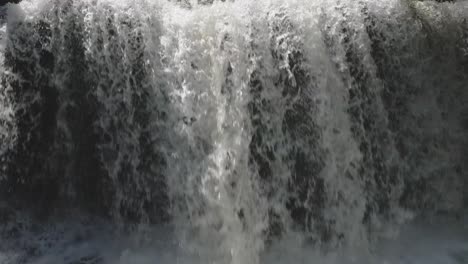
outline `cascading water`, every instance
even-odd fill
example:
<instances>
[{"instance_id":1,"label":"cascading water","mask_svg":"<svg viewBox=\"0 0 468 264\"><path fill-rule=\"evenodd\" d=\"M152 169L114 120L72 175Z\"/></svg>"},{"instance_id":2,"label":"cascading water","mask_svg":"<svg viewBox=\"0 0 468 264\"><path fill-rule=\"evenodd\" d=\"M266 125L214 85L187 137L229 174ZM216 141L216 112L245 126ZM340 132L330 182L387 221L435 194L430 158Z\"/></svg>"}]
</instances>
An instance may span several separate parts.
<instances>
[{"instance_id":1,"label":"cascading water","mask_svg":"<svg viewBox=\"0 0 468 264\"><path fill-rule=\"evenodd\" d=\"M398 231L406 221L416 216L436 217L442 214L448 219L443 225L463 226L468 202L467 152L468 142L468 1L444 2L401 0L370 1L242 0L233 1L23 0L19 5L9 4L0 11L0 217L1 229L0 263L230 263L234 264L277 263L381 263L372 257L384 238ZM468 242L453 245L453 253L442 263L465 263L468 259ZM347 257L321 258L345 250ZM409 263L395 258L395 263Z\"/></svg>"}]
</instances>

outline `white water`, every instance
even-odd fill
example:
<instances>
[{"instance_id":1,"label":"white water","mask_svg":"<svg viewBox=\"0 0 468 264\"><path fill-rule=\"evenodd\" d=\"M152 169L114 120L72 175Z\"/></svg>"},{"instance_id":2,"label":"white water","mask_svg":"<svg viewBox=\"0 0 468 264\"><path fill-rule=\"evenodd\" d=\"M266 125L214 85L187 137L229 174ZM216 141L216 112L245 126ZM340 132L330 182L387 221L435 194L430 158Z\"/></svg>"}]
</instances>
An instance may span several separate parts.
<instances>
[{"instance_id":1,"label":"white water","mask_svg":"<svg viewBox=\"0 0 468 264\"><path fill-rule=\"evenodd\" d=\"M66 203L79 204L89 196L109 207L114 224L125 226L125 216L136 217L138 222L134 237L115 237L105 232L71 245L65 234L82 233L80 225L62 224L57 227L65 229L63 241L24 263L62 263L65 258L79 256L88 251L98 251L106 263L229 263L236 264L279 263L445 263L463 263L466 259L465 227L448 228L444 222L440 231L416 243L434 229L428 224L420 230L413 226L397 242L416 245L408 249L378 240L390 235L421 209L434 213L440 211L458 212L466 205L466 159L467 135L462 116L466 112L467 74L460 65L467 48L461 25L468 14L468 2L444 3L388 0L384 1L254 1L216 2L208 7L192 3L190 8L165 1L67 1L25 0L19 5L9 5L7 25L0 28L0 66L7 81L1 83L0 130L0 155L18 147L20 108L32 112L31 131L40 131L40 115L34 117L33 103L47 105L46 87L52 86L57 95L55 134L45 145L44 173L34 171L27 174L47 179L58 177L58 196ZM95 143L98 163L105 172L96 197L87 183L99 176L86 165L86 146L90 130L99 135ZM159 216L159 200L170 214L169 224L163 226L150 224ZM14 61L24 61L30 69L26 74L3 61L8 51ZM17 244L4 251L4 263L18 263ZM4 92L17 89L16 80L27 88L17 103ZM428 182L421 193L406 186L418 181ZM383 51L381 66L376 55L380 47ZM29 243L26 234L19 237L19 243ZM132 245L133 240L147 240L151 242ZM436 243L453 243L447 250ZM42 61L52 56L53 67ZM37 238L35 233L30 240L34 249ZM55 234L46 227L45 234Z\"/></svg>"},{"instance_id":2,"label":"white water","mask_svg":"<svg viewBox=\"0 0 468 264\"><path fill-rule=\"evenodd\" d=\"M135 237L112 235L112 231L104 223L89 225L80 224L73 220L69 220L65 223L60 222L40 227L33 232L23 231L20 240L4 240L0 249L0 263L7 264L27 263L32 264L68 263L137 264L148 264L153 263L166 264L175 263L184 264L213 263L214 252L211 256L190 253L179 244L176 239L166 227L162 227L146 230L146 236L151 237L144 245L138 242ZM296 238L285 239L261 254L259 263L281 264L285 263L300 264L310 263L331 264L351 264L356 263L387 264L462 264L468 261L468 227L460 225L460 220L455 220L451 218L434 218L430 223L418 221L410 225L406 225L402 228L401 233L393 238L380 241L370 250L364 251L342 249L326 253L319 251L315 248L302 245Z\"/></svg>"}]
</instances>

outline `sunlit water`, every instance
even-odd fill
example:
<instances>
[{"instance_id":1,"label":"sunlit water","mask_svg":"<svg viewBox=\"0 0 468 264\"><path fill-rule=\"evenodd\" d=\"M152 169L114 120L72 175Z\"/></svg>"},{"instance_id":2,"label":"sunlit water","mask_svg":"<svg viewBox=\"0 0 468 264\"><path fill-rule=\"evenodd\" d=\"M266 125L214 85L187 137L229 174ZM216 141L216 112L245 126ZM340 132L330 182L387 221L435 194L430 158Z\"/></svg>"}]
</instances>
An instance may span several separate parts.
<instances>
[{"instance_id":1,"label":"sunlit water","mask_svg":"<svg viewBox=\"0 0 468 264\"><path fill-rule=\"evenodd\" d=\"M466 219L452 220L450 216L459 214L467 205L468 93L468 2L445 3L391 0L380 1L242 0L199 5L194 2L82 0L68 1L25 0L20 5L10 5L0 27L0 65L2 81L0 85L0 177L6 202L22 200L39 213L65 216L33 221L22 211L2 217L4 225L0 263L223 263L242 264L277 263L467 263ZM451 215L433 224L422 216ZM103 221L84 219L87 214L105 216Z\"/></svg>"}]
</instances>

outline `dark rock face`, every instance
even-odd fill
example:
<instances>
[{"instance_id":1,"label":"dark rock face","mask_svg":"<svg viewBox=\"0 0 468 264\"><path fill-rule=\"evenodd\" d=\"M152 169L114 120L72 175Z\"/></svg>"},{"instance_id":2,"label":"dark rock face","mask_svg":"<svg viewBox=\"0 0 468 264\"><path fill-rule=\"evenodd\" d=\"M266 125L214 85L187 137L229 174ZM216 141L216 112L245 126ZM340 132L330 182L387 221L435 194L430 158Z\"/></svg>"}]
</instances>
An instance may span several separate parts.
<instances>
[{"instance_id":1,"label":"dark rock face","mask_svg":"<svg viewBox=\"0 0 468 264\"><path fill-rule=\"evenodd\" d=\"M85 58L85 53L83 43L83 33L82 17L76 15L71 4L62 6L58 11L57 19L61 17L66 18L63 23L52 22L55 38L67 31L67 35L59 42L55 42L54 50L61 50L55 53L54 64L54 76L67 76L56 88L59 93L59 108L56 113L55 118L59 124L56 131L56 137L54 143L54 155L50 158L56 161L55 168L55 176L63 178L68 186L62 186L62 196L71 195L75 203L84 205L96 213L104 211L110 204L110 195L106 189L106 179L102 176L104 171L98 159L98 147L99 137L93 125L97 119L98 112L96 99L92 96L94 84L94 80L90 77L88 63Z\"/></svg>"},{"instance_id":2,"label":"dark rock face","mask_svg":"<svg viewBox=\"0 0 468 264\"><path fill-rule=\"evenodd\" d=\"M11 98L15 105L14 116L16 117L17 141L16 149L7 154L9 160L13 160L6 169L7 185L2 185L5 193L23 195L40 203L40 201L55 200L58 193L57 179L51 177L51 164L47 161L47 157L52 151L51 147L55 134L56 123L55 114L57 110L57 93L50 83L49 77L53 67L53 55L44 47L48 45L51 32L46 23L39 22L35 24L18 25L18 27L27 27L41 33L34 46L29 45L26 35L16 36L15 43L21 43L25 46L19 45L10 46L11 52L5 53L5 63L16 76L9 75L4 78L3 83L5 87L11 86ZM36 56L39 65L29 59ZM17 54L17 57L12 57L13 53ZM17 166L11 165L16 163Z\"/></svg>"},{"instance_id":3,"label":"dark rock face","mask_svg":"<svg viewBox=\"0 0 468 264\"><path fill-rule=\"evenodd\" d=\"M166 187L164 177L161 172L165 161L155 148L157 139L153 136L159 132L152 130L152 120L160 117L160 111L151 103L153 86L148 85L148 74L144 60L144 47L142 33L133 29L138 27L140 22L124 16L118 20L113 16L113 12L110 8L106 18L108 22L104 28L99 28L99 38L93 51L96 59L87 63L94 68L89 72L95 81L94 89L103 94L96 97L97 111L100 118L96 121L100 125L94 129L98 136L99 160L100 164L105 167L106 174L105 178L110 180L106 185L113 189L123 193L116 194L124 197L113 201L112 208L125 218L134 221L147 217L152 221L159 221L167 218L168 199L164 191ZM107 101L110 97L119 102L117 107ZM121 61L123 57L129 58L129 62L125 64ZM122 75L120 80L117 76L125 71L127 75ZM101 54L112 54L107 59ZM113 88L116 83L120 84L120 88ZM127 43L121 41L124 36ZM120 30L122 36L117 35ZM120 25L119 30L115 26ZM105 61L111 61L110 65Z\"/></svg>"},{"instance_id":4,"label":"dark rock face","mask_svg":"<svg viewBox=\"0 0 468 264\"><path fill-rule=\"evenodd\" d=\"M380 95L378 92L378 84L375 80L375 78L362 60L364 56L351 40L356 38L357 32L353 29L345 27L342 29L345 36L343 45L346 47L346 58L348 66L348 73L352 80L351 87L349 91L349 103L351 106L348 111L352 124L352 131L354 135L359 143L359 148L363 156L363 161L360 165L359 172L364 183L365 189L369 198L368 210L366 217L370 215L384 215L388 213L392 205L392 190L399 182L397 167L388 160L386 156L391 154L392 139L387 126L385 114L380 107ZM364 221L369 220L365 217Z\"/></svg>"},{"instance_id":5,"label":"dark rock face","mask_svg":"<svg viewBox=\"0 0 468 264\"><path fill-rule=\"evenodd\" d=\"M113 14L109 9L109 27L104 29L111 39L105 40L115 46L96 47L97 52L110 52L114 61L112 66L120 64L123 56L132 57L130 79L131 106L121 105L118 112L110 112L106 98L99 98L96 91L100 89L109 96L119 96L118 91L109 90L115 79L106 79L107 75L102 72L107 70L106 65L97 65L85 55L84 42L83 18L70 2L58 6L50 16L33 24L20 22L10 28L10 41L5 54L5 67L10 71L2 80L4 94L12 104L16 134L14 147L2 155L2 160L9 160L1 173L7 177L0 184L4 198L27 205L34 204L39 208L79 207L104 216L122 216L125 221L137 222L144 218L151 222L167 219L167 199L160 169L165 163L154 149L154 137L149 126L154 111L148 103L149 97L147 93L152 88L144 85L146 75L143 54L142 37L140 33L130 33L127 54L120 53L121 48L113 27ZM119 138L131 138L126 133L138 134L136 142L118 142ZM124 20L116 22L127 25L130 30L137 21ZM108 170L114 166L119 166L120 170L115 173ZM102 117L112 120L102 127ZM134 122L125 123L130 114ZM124 159L115 160L121 152Z\"/></svg>"},{"instance_id":6,"label":"dark rock face","mask_svg":"<svg viewBox=\"0 0 468 264\"><path fill-rule=\"evenodd\" d=\"M400 202L401 206L413 209L417 211L432 210L439 207L438 203L450 195L439 189L442 181L452 184L453 192L460 192L457 188L465 181L466 177L463 159L456 147L460 145L467 141L455 133L448 133L438 134L437 130L453 131L458 129L461 122L460 115L463 111L464 85L467 81L468 75L463 69L463 56L457 55L464 48L457 47L463 38L462 30L463 22L446 31L456 32L456 37L439 33L420 17L416 16L416 20L422 20L422 31L414 36L411 42L405 42L390 38L390 34L396 31L395 25L382 25L377 18L369 16L368 32L373 44L372 48L373 56L378 68L377 74L385 86L382 96L383 102L388 113L389 129L392 133L399 155L408 165L399 170L404 180L404 187ZM430 115L422 115L414 113L415 101L419 98L428 98L429 93L435 97L435 106L437 110ZM401 69L417 69L417 73L426 78L420 83L414 82L415 78ZM412 57L402 58L409 46L419 42L419 49L412 49ZM443 156L438 155L445 149L453 151L450 161L446 161ZM428 162L446 164L435 170L426 170ZM429 61L425 66L421 67L415 57L425 58ZM434 130L433 120L440 120L437 124L438 128ZM424 172L424 176L414 177L419 172ZM411 25L412 21L407 21L406 25ZM437 84L446 82L447 86ZM377 25L382 29L376 31ZM458 93L458 98L452 97Z\"/></svg>"},{"instance_id":7,"label":"dark rock face","mask_svg":"<svg viewBox=\"0 0 468 264\"><path fill-rule=\"evenodd\" d=\"M16 4L22 1L20 0L0 0L0 6L1 6L5 5L9 3L14 3Z\"/></svg>"},{"instance_id":8,"label":"dark rock face","mask_svg":"<svg viewBox=\"0 0 468 264\"><path fill-rule=\"evenodd\" d=\"M277 37L294 28L284 14L278 13L277 21L269 26L272 33L270 52L279 70L274 82L276 92L267 89L273 89L261 83L268 77L262 76L262 69L253 72L250 78L252 100L248 107L254 132L250 146L250 152L251 162L258 171L261 183L267 196L273 197L277 191L278 184L271 165L276 162L285 162L292 174L286 185L290 196L285 198L285 206L297 224L297 228L303 230L325 230L326 223L321 217L321 211L324 206L324 191L323 180L318 176L324 165L321 155L323 152L318 143L320 139L320 129L314 121L314 104L308 94L308 90L313 89L313 82L309 74L301 48L301 44L295 43L292 37L281 39ZM271 210L269 215L271 227L268 236L277 236L281 234L282 224L275 212ZM286 104L288 109L279 120L283 120L279 124L271 123L271 116L277 115L275 107L282 104ZM281 49L282 44L293 48L294 52L288 53ZM274 100L266 99L271 92L279 94ZM325 231L322 238L313 238L319 240L327 236ZM279 67L285 62L288 67Z\"/></svg>"}]
</instances>

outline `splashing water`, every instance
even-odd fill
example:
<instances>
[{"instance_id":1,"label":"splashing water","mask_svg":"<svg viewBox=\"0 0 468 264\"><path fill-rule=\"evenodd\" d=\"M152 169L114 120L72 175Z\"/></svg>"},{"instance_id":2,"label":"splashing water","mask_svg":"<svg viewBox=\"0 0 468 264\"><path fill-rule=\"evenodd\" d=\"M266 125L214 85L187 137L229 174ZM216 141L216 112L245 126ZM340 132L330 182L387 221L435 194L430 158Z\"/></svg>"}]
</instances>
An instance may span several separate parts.
<instances>
[{"instance_id":1,"label":"splashing water","mask_svg":"<svg viewBox=\"0 0 468 264\"><path fill-rule=\"evenodd\" d=\"M9 246L0 247L0 263L228 263L237 264L274 263L309 263L314 260L327 263L376 263L385 258L391 263L418 263L424 260L398 259L398 248L380 240L393 235L412 216L460 215L468 203L466 166L468 73L468 1L451 3L394 0L376 1L272 1L189 1L25 0L20 5L8 5L7 15L0 19L0 182L1 196L0 222L17 227L6 227L2 236ZM466 242L454 235L456 242L443 263L466 261ZM450 235L437 234L432 241L453 239ZM87 215L104 223L84 224ZM24 224L17 219L25 212L31 213ZM70 219L70 214L83 215L83 219ZM395 249L392 256L385 256L387 248ZM41 242L44 235L55 242ZM409 235L399 241L414 241Z\"/></svg>"}]
</instances>

